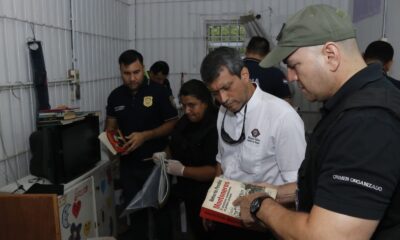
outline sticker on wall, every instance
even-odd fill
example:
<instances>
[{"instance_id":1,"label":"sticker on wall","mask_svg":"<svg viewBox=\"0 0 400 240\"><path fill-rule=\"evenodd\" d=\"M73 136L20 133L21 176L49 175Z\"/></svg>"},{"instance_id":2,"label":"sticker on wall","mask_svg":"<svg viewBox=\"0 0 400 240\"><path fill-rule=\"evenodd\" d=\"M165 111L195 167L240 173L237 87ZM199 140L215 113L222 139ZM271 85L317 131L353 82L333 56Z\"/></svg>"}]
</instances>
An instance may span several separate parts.
<instances>
[{"instance_id":1,"label":"sticker on wall","mask_svg":"<svg viewBox=\"0 0 400 240\"><path fill-rule=\"evenodd\" d=\"M72 207L72 213L76 219L77 218L78 218L81 208L81 201L79 200L77 201L75 201Z\"/></svg>"},{"instance_id":2,"label":"sticker on wall","mask_svg":"<svg viewBox=\"0 0 400 240\"><path fill-rule=\"evenodd\" d=\"M71 204L66 204L63 209L62 212L62 224L63 228L68 229L70 226L70 224L68 220L70 207L71 207Z\"/></svg>"},{"instance_id":3,"label":"sticker on wall","mask_svg":"<svg viewBox=\"0 0 400 240\"><path fill-rule=\"evenodd\" d=\"M81 240L80 232L81 230L82 224L80 223L76 225L74 224L76 223L72 223L70 230L70 234L71 234L69 238L67 239L70 240Z\"/></svg>"},{"instance_id":4,"label":"sticker on wall","mask_svg":"<svg viewBox=\"0 0 400 240\"><path fill-rule=\"evenodd\" d=\"M89 221L85 223L84 226L83 232L85 237L87 238L89 235L91 228L91 221Z\"/></svg>"}]
</instances>

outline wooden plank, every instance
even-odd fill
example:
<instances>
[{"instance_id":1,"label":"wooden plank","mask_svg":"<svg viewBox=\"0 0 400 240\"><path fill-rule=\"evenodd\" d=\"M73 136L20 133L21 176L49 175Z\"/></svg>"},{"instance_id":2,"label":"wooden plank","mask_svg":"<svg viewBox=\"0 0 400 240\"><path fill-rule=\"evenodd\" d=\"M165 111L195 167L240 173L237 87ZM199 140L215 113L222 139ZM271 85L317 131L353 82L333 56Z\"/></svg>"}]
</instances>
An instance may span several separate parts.
<instances>
[{"instance_id":1,"label":"wooden plank","mask_svg":"<svg viewBox=\"0 0 400 240\"><path fill-rule=\"evenodd\" d=\"M54 194L27 194L23 195L17 194L11 195L0 195L0 239L21 239L28 240L32 239L49 240L61 240L58 206L57 196Z\"/></svg>"}]
</instances>

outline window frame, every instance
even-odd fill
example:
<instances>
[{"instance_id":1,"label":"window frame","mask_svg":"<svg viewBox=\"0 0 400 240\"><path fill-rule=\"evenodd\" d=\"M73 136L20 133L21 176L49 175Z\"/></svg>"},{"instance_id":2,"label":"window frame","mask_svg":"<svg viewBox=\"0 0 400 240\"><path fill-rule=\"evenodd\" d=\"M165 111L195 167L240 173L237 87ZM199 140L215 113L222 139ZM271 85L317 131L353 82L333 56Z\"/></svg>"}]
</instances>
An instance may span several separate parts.
<instances>
[{"instance_id":1,"label":"window frame","mask_svg":"<svg viewBox=\"0 0 400 240\"><path fill-rule=\"evenodd\" d=\"M213 49L221 46L225 46L232 47L238 50L240 54L244 56L246 47L247 32L243 24L241 24L239 19L232 19L228 20L207 20L205 24L205 31L206 35L205 42L205 51L207 55ZM210 27L219 27L219 36L210 34ZM229 26L229 32L227 35L222 33L222 26ZM231 27L238 27L238 34L234 35L233 36Z\"/></svg>"}]
</instances>

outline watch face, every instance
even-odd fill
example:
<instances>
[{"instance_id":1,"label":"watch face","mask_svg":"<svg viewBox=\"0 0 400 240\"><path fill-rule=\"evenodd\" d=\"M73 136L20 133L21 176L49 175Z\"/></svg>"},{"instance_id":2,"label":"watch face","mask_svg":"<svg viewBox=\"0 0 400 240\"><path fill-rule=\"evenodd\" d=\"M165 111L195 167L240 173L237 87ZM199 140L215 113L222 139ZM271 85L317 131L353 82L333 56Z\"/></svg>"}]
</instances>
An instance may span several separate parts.
<instances>
[{"instance_id":1,"label":"watch face","mask_svg":"<svg viewBox=\"0 0 400 240\"><path fill-rule=\"evenodd\" d=\"M252 214L256 214L258 211L261 205L260 202L261 204L260 198L257 198L253 200L250 207L250 213Z\"/></svg>"}]
</instances>

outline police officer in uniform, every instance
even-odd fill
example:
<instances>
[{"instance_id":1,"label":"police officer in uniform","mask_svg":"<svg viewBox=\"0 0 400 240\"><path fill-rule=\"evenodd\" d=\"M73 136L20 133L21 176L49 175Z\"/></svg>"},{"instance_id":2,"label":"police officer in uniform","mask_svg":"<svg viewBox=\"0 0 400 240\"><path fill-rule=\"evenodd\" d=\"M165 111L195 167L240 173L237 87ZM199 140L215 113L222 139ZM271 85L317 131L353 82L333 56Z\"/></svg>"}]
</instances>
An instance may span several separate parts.
<instances>
[{"instance_id":1,"label":"police officer in uniform","mask_svg":"<svg viewBox=\"0 0 400 240\"><path fill-rule=\"evenodd\" d=\"M142 187L145 181L151 172L153 165L152 161L144 161L142 160L151 157L154 152L158 152L164 149L167 143L167 137L173 129L177 121L177 111L170 101L167 89L160 85L152 82L144 76L145 70L143 63L143 58L141 54L134 50L127 50L120 55L119 61L121 76L123 84L112 91L108 98L107 105L106 130L120 130L126 139L125 151L120 158L120 176L123 189L123 196L126 205L130 202L135 195ZM147 228L146 212L141 212L133 214L133 222L132 224L136 239L145 239Z\"/></svg>"}]
</instances>

